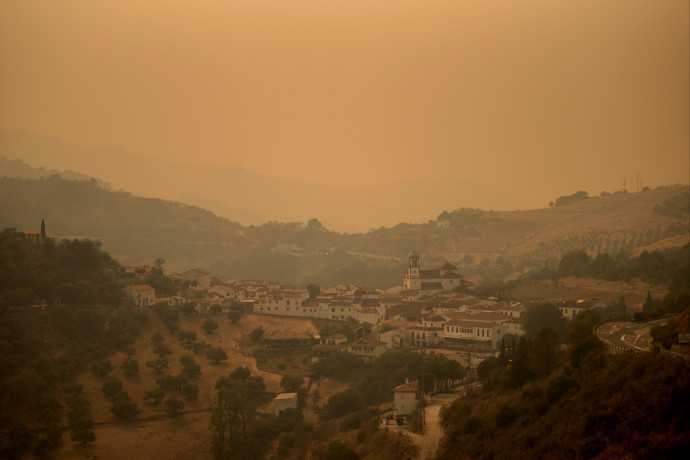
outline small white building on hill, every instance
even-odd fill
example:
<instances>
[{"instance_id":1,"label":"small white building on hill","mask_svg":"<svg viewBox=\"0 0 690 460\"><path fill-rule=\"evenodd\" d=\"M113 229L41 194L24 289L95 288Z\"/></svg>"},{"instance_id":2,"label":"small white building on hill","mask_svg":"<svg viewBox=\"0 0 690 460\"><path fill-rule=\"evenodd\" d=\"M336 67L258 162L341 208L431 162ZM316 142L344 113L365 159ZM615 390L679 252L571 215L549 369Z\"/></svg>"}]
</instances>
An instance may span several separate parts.
<instances>
[{"instance_id":1,"label":"small white building on hill","mask_svg":"<svg viewBox=\"0 0 690 460\"><path fill-rule=\"evenodd\" d=\"M290 408L297 409L298 403L298 397L297 393L282 393L277 395L274 399L274 416L276 416L282 411Z\"/></svg>"},{"instance_id":2,"label":"small white building on hill","mask_svg":"<svg viewBox=\"0 0 690 460\"><path fill-rule=\"evenodd\" d=\"M417 380L409 383L406 378L406 383L395 388L394 391L394 399L396 416L411 414L415 410L418 403L421 399L421 391Z\"/></svg>"},{"instance_id":3,"label":"small white building on hill","mask_svg":"<svg viewBox=\"0 0 690 460\"><path fill-rule=\"evenodd\" d=\"M125 294L132 299L137 306L141 307L145 307L154 305L156 301L155 296L155 292L154 288L148 285L133 285L131 284L123 288Z\"/></svg>"}]
</instances>

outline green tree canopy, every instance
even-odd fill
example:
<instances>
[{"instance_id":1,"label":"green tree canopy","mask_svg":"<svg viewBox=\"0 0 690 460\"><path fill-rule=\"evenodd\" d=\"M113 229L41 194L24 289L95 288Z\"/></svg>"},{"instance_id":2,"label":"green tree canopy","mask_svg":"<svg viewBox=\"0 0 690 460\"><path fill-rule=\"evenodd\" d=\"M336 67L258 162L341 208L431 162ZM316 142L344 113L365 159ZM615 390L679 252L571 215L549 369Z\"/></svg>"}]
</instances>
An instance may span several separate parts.
<instances>
[{"instance_id":1,"label":"green tree canopy","mask_svg":"<svg viewBox=\"0 0 690 460\"><path fill-rule=\"evenodd\" d=\"M202 329L204 329L207 334L211 334L212 333L218 328L218 324L211 318L208 318L202 325Z\"/></svg>"},{"instance_id":2,"label":"green tree canopy","mask_svg":"<svg viewBox=\"0 0 690 460\"><path fill-rule=\"evenodd\" d=\"M563 317L558 307L549 303L544 303L527 308L523 315L523 324L527 336L531 338L536 337L539 332L543 327L547 326L556 331L559 337L563 337L565 326L567 320Z\"/></svg>"},{"instance_id":3,"label":"green tree canopy","mask_svg":"<svg viewBox=\"0 0 690 460\"><path fill-rule=\"evenodd\" d=\"M296 376L291 375L287 375L282 377L280 384L281 387L285 389L285 391L290 392L295 392L304 382L303 378Z\"/></svg>"},{"instance_id":4,"label":"green tree canopy","mask_svg":"<svg viewBox=\"0 0 690 460\"><path fill-rule=\"evenodd\" d=\"M208 359L215 363L217 363L228 359L228 355L226 353L222 348L218 347L216 348L212 348L208 350L206 355Z\"/></svg>"}]
</instances>

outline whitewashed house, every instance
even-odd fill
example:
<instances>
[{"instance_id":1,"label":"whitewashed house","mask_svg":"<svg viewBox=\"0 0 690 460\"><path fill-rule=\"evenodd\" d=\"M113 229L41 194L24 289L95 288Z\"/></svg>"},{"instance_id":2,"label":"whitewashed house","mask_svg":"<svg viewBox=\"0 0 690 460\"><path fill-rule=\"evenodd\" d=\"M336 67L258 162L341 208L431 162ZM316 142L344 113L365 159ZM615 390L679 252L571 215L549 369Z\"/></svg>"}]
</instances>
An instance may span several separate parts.
<instances>
[{"instance_id":1,"label":"whitewashed house","mask_svg":"<svg viewBox=\"0 0 690 460\"><path fill-rule=\"evenodd\" d=\"M274 416L276 416L282 411L290 408L297 409L298 405L298 397L297 393L282 393L277 395L274 399Z\"/></svg>"},{"instance_id":2,"label":"whitewashed house","mask_svg":"<svg viewBox=\"0 0 690 460\"><path fill-rule=\"evenodd\" d=\"M422 399L420 388L417 380L410 382L406 378L406 383L395 388L394 391L394 400L396 416L411 414L416 409L418 402Z\"/></svg>"},{"instance_id":3,"label":"whitewashed house","mask_svg":"<svg viewBox=\"0 0 690 460\"><path fill-rule=\"evenodd\" d=\"M145 307L154 305L156 301L155 294L155 289L148 285L131 285L131 284L123 288L126 295L132 299L137 306L141 307Z\"/></svg>"}]
</instances>

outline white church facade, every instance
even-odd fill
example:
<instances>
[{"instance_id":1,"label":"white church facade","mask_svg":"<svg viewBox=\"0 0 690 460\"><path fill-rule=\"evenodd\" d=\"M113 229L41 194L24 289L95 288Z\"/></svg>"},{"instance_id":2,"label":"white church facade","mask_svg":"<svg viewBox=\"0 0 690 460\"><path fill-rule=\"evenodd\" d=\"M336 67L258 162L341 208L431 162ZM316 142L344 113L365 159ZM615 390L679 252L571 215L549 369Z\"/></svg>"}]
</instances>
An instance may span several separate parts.
<instances>
[{"instance_id":1,"label":"white church facade","mask_svg":"<svg viewBox=\"0 0 690 460\"><path fill-rule=\"evenodd\" d=\"M405 290L417 290L427 292L432 294L443 290L450 291L459 286L464 284L464 280L463 276L459 274L457 268L448 262L446 262L436 269L421 269L419 262L419 257L413 249L408 257L408 267L405 273L403 286Z\"/></svg>"}]
</instances>

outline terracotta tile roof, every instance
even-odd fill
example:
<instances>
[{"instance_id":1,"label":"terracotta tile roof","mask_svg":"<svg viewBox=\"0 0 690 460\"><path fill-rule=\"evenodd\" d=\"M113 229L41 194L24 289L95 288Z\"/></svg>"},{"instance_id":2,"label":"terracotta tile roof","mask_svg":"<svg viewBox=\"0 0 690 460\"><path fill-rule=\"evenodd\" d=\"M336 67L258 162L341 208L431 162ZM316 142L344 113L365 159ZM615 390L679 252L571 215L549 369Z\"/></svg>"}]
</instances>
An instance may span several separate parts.
<instances>
[{"instance_id":1,"label":"terracotta tile roof","mask_svg":"<svg viewBox=\"0 0 690 460\"><path fill-rule=\"evenodd\" d=\"M438 315L434 315L434 316L424 318L424 321L429 322L442 322L447 321L445 320L447 319L442 316Z\"/></svg>"},{"instance_id":2,"label":"terracotta tile roof","mask_svg":"<svg viewBox=\"0 0 690 460\"><path fill-rule=\"evenodd\" d=\"M380 302L385 303L390 303L401 302L402 298L401 296L393 296L387 295L380 299Z\"/></svg>"},{"instance_id":3,"label":"terracotta tile roof","mask_svg":"<svg viewBox=\"0 0 690 460\"><path fill-rule=\"evenodd\" d=\"M415 381L404 384L399 386L394 389L394 392L403 393L415 393L419 392L419 386L418 381L415 380Z\"/></svg>"},{"instance_id":4,"label":"terracotta tile roof","mask_svg":"<svg viewBox=\"0 0 690 460\"><path fill-rule=\"evenodd\" d=\"M326 339L338 339L347 338L347 336L343 334L335 333L337 334L333 334L326 337Z\"/></svg>"},{"instance_id":5,"label":"terracotta tile roof","mask_svg":"<svg viewBox=\"0 0 690 460\"><path fill-rule=\"evenodd\" d=\"M436 269L432 269L430 270L420 270L420 276L421 278L425 278L440 279L441 277L440 270Z\"/></svg>"},{"instance_id":6,"label":"terracotta tile roof","mask_svg":"<svg viewBox=\"0 0 690 460\"><path fill-rule=\"evenodd\" d=\"M399 315L406 319L411 317L416 319L421 318L422 305L413 304L398 304L400 305L391 306L386 312L386 316L390 318Z\"/></svg>"},{"instance_id":7,"label":"terracotta tile roof","mask_svg":"<svg viewBox=\"0 0 690 460\"><path fill-rule=\"evenodd\" d=\"M288 292L283 294L284 298L302 298L306 295L297 293L292 293Z\"/></svg>"},{"instance_id":8,"label":"terracotta tile roof","mask_svg":"<svg viewBox=\"0 0 690 460\"><path fill-rule=\"evenodd\" d=\"M334 307L351 307L354 305L350 302L344 301L331 301L329 304L329 306Z\"/></svg>"},{"instance_id":9,"label":"terracotta tile roof","mask_svg":"<svg viewBox=\"0 0 690 460\"><path fill-rule=\"evenodd\" d=\"M154 288L148 285L133 285L132 288L133 290L138 291L143 291L154 290Z\"/></svg>"},{"instance_id":10,"label":"terracotta tile roof","mask_svg":"<svg viewBox=\"0 0 690 460\"><path fill-rule=\"evenodd\" d=\"M429 290L442 289L442 285L441 282L422 282L421 285L421 289L424 290Z\"/></svg>"},{"instance_id":11,"label":"terracotta tile roof","mask_svg":"<svg viewBox=\"0 0 690 460\"><path fill-rule=\"evenodd\" d=\"M448 312L447 315L450 318L454 320L468 320L478 322L508 322L511 318L510 316L498 313L487 313L483 312L479 313L455 312Z\"/></svg>"},{"instance_id":12,"label":"terracotta tile roof","mask_svg":"<svg viewBox=\"0 0 690 460\"><path fill-rule=\"evenodd\" d=\"M363 299L362 302L362 307L366 307L364 308L371 307L379 307L380 305L380 303L378 299Z\"/></svg>"},{"instance_id":13,"label":"terracotta tile roof","mask_svg":"<svg viewBox=\"0 0 690 460\"><path fill-rule=\"evenodd\" d=\"M299 339L310 340L314 338L307 334L289 331L274 331L264 336L264 340L282 340Z\"/></svg>"},{"instance_id":14,"label":"terracotta tile roof","mask_svg":"<svg viewBox=\"0 0 690 460\"><path fill-rule=\"evenodd\" d=\"M439 270L459 270L455 266L446 261L444 264L439 267Z\"/></svg>"},{"instance_id":15,"label":"terracotta tile roof","mask_svg":"<svg viewBox=\"0 0 690 460\"><path fill-rule=\"evenodd\" d=\"M443 308L458 309L464 306L465 304L463 301L459 300L453 300L445 302L444 302L439 305L440 308Z\"/></svg>"},{"instance_id":16,"label":"terracotta tile roof","mask_svg":"<svg viewBox=\"0 0 690 460\"><path fill-rule=\"evenodd\" d=\"M496 326L496 324L491 322L479 322L468 320L463 320L455 319L446 323L446 326L457 326L470 328L479 328L490 329Z\"/></svg>"},{"instance_id":17,"label":"terracotta tile roof","mask_svg":"<svg viewBox=\"0 0 690 460\"><path fill-rule=\"evenodd\" d=\"M350 344L346 343L341 343L337 344L322 344L314 345L311 350L342 350L348 348Z\"/></svg>"},{"instance_id":18,"label":"terracotta tile roof","mask_svg":"<svg viewBox=\"0 0 690 460\"><path fill-rule=\"evenodd\" d=\"M387 343L376 340L374 336L373 335L369 335L358 340L352 344L350 345L364 345L374 347L381 346L385 346L388 344Z\"/></svg>"}]
</instances>

